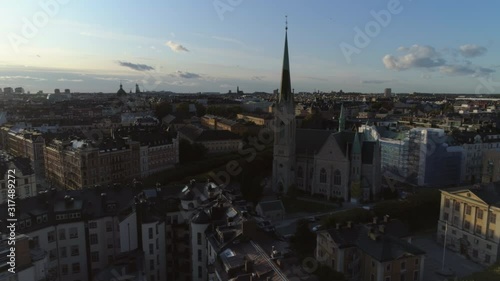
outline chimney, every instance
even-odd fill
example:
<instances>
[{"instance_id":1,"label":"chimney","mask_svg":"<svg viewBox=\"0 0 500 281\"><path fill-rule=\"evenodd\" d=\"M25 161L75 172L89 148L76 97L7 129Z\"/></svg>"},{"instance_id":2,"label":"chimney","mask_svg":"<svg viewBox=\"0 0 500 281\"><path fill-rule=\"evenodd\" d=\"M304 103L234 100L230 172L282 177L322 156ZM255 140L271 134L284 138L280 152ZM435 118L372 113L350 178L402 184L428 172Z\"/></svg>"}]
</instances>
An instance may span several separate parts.
<instances>
[{"instance_id":1,"label":"chimney","mask_svg":"<svg viewBox=\"0 0 500 281\"><path fill-rule=\"evenodd\" d=\"M250 260L246 259L245 260L245 272L250 273L248 272L252 271L252 262Z\"/></svg>"},{"instance_id":2,"label":"chimney","mask_svg":"<svg viewBox=\"0 0 500 281\"><path fill-rule=\"evenodd\" d=\"M374 217L373 220L373 224L377 224L377 222L378 218L376 217Z\"/></svg>"},{"instance_id":3,"label":"chimney","mask_svg":"<svg viewBox=\"0 0 500 281\"><path fill-rule=\"evenodd\" d=\"M385 225L379 225L379 231L380 233L384 233L385 231Z\"/></svg>"},{"instance_id":4,"label":"chimney","mask_svg":"<svg viewBox=\"0 0 500 281\"><path fill-rule=\"evenodd\" d=\"M384 217L384 221L385 223L389 222L390 215L389 217L389 215L385 215Z\"/></svg>"},{"instance_id":5,"label":"chimney","mask_svg":"<svg viewBox=\"0 0 500 281\"><path fill-rule=\"evenodd\" d=\"M347 224L347 228L351 228L352 225L352 221L348 221Z\"/></svg>"},{"instance_id":6,"label":"chimney","mask_svg":"<svg viewBox=\"0 0 500 281\"><path fill-rule=\"evenodd\" d=\"M339 230L340 228L340 223L336 223L336 229Z\"/></svg>"}]
</instances>

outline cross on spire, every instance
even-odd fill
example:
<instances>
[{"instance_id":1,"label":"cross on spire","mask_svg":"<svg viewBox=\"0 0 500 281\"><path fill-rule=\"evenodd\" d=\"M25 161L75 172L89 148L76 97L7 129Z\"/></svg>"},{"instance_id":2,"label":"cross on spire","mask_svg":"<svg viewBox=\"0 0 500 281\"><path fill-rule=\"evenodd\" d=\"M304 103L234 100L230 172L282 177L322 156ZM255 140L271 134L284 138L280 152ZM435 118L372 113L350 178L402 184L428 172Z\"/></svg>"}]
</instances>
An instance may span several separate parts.
<instances>
[{"instance_id":1,"label":"cross on spire","mask_svg":"<svg viewBox=\"0 0 500 281\"><path fill-rule=\"evenodd\" d=\"M285 16L286 26L285 30L287 31L288 30L288 26L287 15Z\"/></svg>"}]
</instances>

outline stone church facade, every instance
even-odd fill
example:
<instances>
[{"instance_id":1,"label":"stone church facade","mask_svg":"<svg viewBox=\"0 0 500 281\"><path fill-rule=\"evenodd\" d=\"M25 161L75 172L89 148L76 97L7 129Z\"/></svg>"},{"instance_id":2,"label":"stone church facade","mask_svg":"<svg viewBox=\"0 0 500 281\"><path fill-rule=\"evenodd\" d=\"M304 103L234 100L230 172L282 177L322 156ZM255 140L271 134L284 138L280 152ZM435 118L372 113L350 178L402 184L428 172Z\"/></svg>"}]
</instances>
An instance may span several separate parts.
<instances>
[{"instance_id":1,"label":"stone church facade","mask_svg":"<svg viewBox=\"0 0 500 281\"><path fill-rule=\"evenodd\" d=\"M380 144L376 141L366 141L363 135L354 130L345 130L345 114L342 106L338 131L307 129L298 129L295 120L295 105L291 85L288 52L287 34L286 33L281 86L277 101L274 106L274 141L273 174L272 182L274 191L280 193L287 193L292 186L312 195L319 194L329 199L334 197L342 198L346 201L369 200L378 200L381 191Z\"/></svg>"}]
</instances>

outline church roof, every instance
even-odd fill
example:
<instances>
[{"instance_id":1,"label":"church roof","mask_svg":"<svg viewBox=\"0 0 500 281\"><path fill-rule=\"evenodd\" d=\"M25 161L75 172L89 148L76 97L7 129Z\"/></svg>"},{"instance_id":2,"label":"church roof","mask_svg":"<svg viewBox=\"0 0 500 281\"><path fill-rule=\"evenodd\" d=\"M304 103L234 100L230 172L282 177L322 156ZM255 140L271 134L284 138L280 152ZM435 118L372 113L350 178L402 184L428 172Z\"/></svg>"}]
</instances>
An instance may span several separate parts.
<instances>
[{"instance_id":1,"label":"church roof","mask_svg":"<svg viewBox=\"0 0 500 281\"><path fill-rule=\"evenodd\" d=\"M328 138L332 133L332 131L323 130L305 129L296 129L296 154L307 154L318 153L323 146L326 142Z\"/></svg>"},{"instance_id":2,"label":"church roof","mask_svg":"<svg viewBox=\"0 0 500 281\"><path fill-rule=\"evenodd\" d=\"M126 91L123 89L122 84L120 84L120 88L117 92L118 97L119 96L122 96L127 95Z\"/></svg>"}]
</instances>

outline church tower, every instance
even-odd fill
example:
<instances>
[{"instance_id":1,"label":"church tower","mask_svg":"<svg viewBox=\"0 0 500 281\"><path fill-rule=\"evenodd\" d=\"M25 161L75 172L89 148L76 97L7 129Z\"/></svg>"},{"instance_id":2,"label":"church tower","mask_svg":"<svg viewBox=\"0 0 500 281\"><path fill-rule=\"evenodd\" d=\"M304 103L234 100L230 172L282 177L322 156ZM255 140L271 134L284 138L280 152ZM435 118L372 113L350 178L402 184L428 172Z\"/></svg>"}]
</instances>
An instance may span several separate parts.
<instances>
[{"instance_id":1,"label":"church tower","mask_svg":"<svg viewBox=\"0 0 500 281\"><path fill-rule=\"evenodd\" d=\"M353 142L351 154L351 190L350 195L351 193L351 202L357 202L362 197L361 176L361 164L362 150L360 139L357 129L356 131Z\"/></svg>"},{"instance_id":2,"label":"church tower","mask_svg":"<svg viewBox=\"0 0 500 281\"><path fill-rule=\"evenodd\" d=\"M345 124L346 120L344 108L343 103L341 105L341 110L339 118L339 127L338 131L341 132L345 130Z\"/></svg>"},{"instance_id":3,"label":"church tower","mask_svg":"<svg viewBox=\"0 0 500 281\"><path fill-rule=\"evenodd\" d=\"M295 170L296 156L295 158L296 147L295 143L296 139L296 131L295 108L294 100L291 85L287 37L287 27L286 25L285 38L284 54L281 83L281 88L276 101L274 109L274 135L273 170L273 191L287 194L289 187L295 183Z\"/></svg>"}]
</instances>

